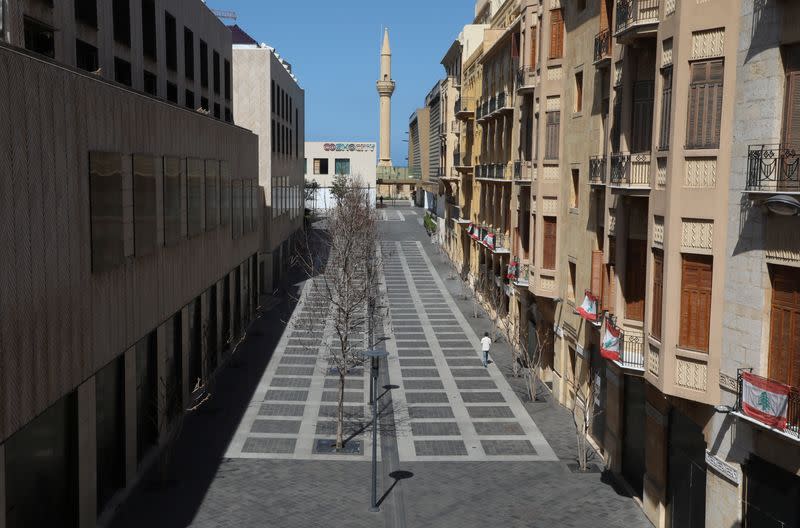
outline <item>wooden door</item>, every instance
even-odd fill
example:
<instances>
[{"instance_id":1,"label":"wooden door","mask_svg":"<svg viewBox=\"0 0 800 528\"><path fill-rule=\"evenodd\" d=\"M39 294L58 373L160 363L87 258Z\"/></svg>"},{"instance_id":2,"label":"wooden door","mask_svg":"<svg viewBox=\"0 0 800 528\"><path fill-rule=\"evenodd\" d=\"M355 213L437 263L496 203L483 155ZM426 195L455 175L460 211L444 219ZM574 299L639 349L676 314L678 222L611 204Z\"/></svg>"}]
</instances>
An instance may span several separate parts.
<instances>
[{"instance_id":1,"label":"wooden door","mask_svg":"<svg viewBox=\"0 0 800 528\"><path fill-rule=\"evenodd\" d=\"M699 351L708 352L709 342L712 279L713 271L713 261L711 256L684 254L683 259L681 293L680 327L679 344L682 348Z\"/></svg>"},{"instance_id":2,"label":"wooden door","mask_svg":"<svg viewBox=\"0 0 800 528\"><path fill-rule=\"evenodd\" d=\"M772 294L770 324L769 363L769 378L800 388L800 269L781 266L772 266Z\"/></svg>"}]
</instances>

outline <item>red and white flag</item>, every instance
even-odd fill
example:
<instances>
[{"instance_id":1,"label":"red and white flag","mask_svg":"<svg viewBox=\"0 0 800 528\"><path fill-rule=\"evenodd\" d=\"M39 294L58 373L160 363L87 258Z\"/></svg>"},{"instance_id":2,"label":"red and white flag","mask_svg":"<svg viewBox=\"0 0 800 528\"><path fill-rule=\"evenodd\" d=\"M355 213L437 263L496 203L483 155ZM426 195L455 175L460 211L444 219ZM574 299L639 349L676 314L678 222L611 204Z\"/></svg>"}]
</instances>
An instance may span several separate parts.
<instances>
[{"instance_id":1,"label":"red and white flag","mask_svg":"<svg viewBox=\"0 0 800 528\"><path fill-rule=\"evenodd\" d=\"M779 429L786 429L788 401L790 389L787 385L760 377L746 371L742 376L742 410L748 415L769 426Z\"/></svg>"},{"instance_id":2,"label":"red and white flag","mask_svg":"<svg viewBox=\"0 0 800 528\"><path fill-rule=\"evenodd\" d=\"M609 319L606 319L605 324L605 329L600 350L601 356L607 359L615 361L619 361L622 350L622 333L620 329L612 325Z\"/></svg>"},{"instance_id":3,"label":"red and white flag","mask_svg":"<svg viewBox=\"0 0 800 528\"><path fill-rule=\"evenodd\" d=\"M585 319L593 322L598 319L598 299L589 291L585 291L585 297L582 304L577 309L578 313Z\"/></svg>"}]
</instances>

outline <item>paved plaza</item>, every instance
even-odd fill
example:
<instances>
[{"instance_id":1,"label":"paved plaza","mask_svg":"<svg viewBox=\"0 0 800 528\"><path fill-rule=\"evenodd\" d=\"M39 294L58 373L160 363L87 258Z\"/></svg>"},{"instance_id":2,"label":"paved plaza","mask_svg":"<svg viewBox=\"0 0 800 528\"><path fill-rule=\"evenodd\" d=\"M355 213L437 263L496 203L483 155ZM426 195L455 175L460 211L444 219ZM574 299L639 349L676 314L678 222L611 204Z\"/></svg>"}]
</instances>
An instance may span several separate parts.
<instances>
[{"instance_id":1,"label":"paved plaza","mask_svg":"<svg viewBox=\"0 0 800 528\"><path fill-rule=\"evenodd\" d=\"M332 336L329 308L313 279L305 282L299 277L282 302L257 319L232 359L214 383L210 405L187 420L173 462L173 479L163 485L146 477L122 505L110 526L277 527L426 527L541 526L650 527L640 508L607 473L575 474L567 467L575 458L574 430L569 412L549 400L529 403L523 381L511 376L510 352L503 343L495 343L488 368L482 365L478 339L491 325L486 315L472 317L471 301L460 298L458 281L449 279L446 263L424 232L421 211L404 204L380 209L383 267L379 290L387 312L381 323L389 358L384 364L380 384L379 491L381 512L369 513L371 409L368 403L368 372L359 368L348 377L345 393L347 443L355 447L350 454L332 454L324 448L334 439L337 377L331 370L327 345ZM366 350L368 336L358 335L357 343Z\"/></svg>"}]
</instances>

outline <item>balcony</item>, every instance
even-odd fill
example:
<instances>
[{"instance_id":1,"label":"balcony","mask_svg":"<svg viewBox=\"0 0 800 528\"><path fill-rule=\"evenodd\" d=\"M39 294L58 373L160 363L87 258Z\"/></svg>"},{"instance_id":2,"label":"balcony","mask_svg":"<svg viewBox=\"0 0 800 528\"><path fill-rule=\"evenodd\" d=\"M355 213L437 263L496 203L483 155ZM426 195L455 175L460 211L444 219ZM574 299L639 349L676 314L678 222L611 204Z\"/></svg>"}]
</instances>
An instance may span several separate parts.
<instances>
[{"instance_id":1,"label":"balcony","mask_svg":"<svg viewBox=\"0 0 800 528\"><path fill-rule=\"evenodd\" d=\"M475 117L476 106L474 98L460 97L455 101L454 110L456 118L462 120L467 120Z\"/></svg>"},{"instance_id":2,"label":"balcony","mask_svg":"<svg viewBox=\"0 0 800 528\"><path fill-rule=\"evenodd\" d=\"M532 161L515 161L513 165L513 178L515 182L530 182L532 179Z\"/></svg>"},{"instance_id":3,"label":"balcony","mask_svg":"<svg viewBox=\"0 0 800 528\"><path fill-rule=\"evenodd\" d=\"M503 113L508 113L513 112L514 106L514 100L513 93L506 92L500 92L497 96L496 112Z\"/></svg>"},{"instance_id":4,"label":"balcony","mask_svg":"<svg viewBox=\"0 0 800 528\"><path fill-rule=\"evenodd\" d=\"M623 332L623 345L619 360L615 361L620 367L633 370L644 370L644 337L641 332L628 329Z\"/></svg>"},{"instance_id":5,"label":"balcony","mask_svg":"<svg viewBox=\"0 0 800 528\"><path fill-rule=\"evenodd\" d=\"M617 153L611 155L610 186L633 191L649 191L650 187L650 166L651 156L649 152L632 154L628 153Z\"/></svg>"},{"instance_id":6,"label":"balcony","mask_svg":"<svg viewBox=\"0 0 800 528\"><path fill-rule=\"evenodd\" d=\"M497 107L497 96L492 96L488 101L488 105L486 114L488 118L488 116L496 111Z\"/></svg>"},{"instance_id":7,"label":"balcony","mask_svg":"<svg viewBox=\"0 0 800 528\"><path fill-rule=\"evenodd\" d=\"M487 103L478 101L476 105L475 112L475 119L479 121L483 119L485 117L486 111L486 104Z\"/></svg>"},{"instance_id":8,"label":"balcony","mask_svg":"<svg viewBox=\"0 0 800 528\"><path fill-rule=\"evenodd\" d=\"M616 23L614 36L621 40L624 38L631 40L637 37L654 33L657 29L659 10L659 0L617 0L616 5Z\"/></svg>"},{"instance_id":9,"label":"balcony","mask_svg":"<svg viewBox=\"0 0 800 528\"><path fill-rule=\"evenodd\" d=\"M800 193L800 154L793 148L780 145L749 145L748 150L748 162L746 191L750 193L795 194Z\"/></svg>"},{"instance_id":10,"label":"balcony","mask_svg":"<svg viewBox=\"0 0 800 528\"><path fill-rule=\"evenodd\" d=\"M597 33L594 39L594 64L598 66L606 65L610 63L612 44L611 33L609 28Z\"/></svg>"},{"instance_id":11,"label":"balcony","mask_svg":"<svg viewBox=\"0 0 800 528\"><path fill-rule=\"evenodd\" d=\"M513 274L509 277L508 277L515 286L524 288L528 288L530 281L530 264L517 264L516 269L513 270Z\"/></svg>"},{"instance_id":12,"label":"balcony","mask_svg":"<svg viewBox=\"0 0 800 528\"><path fill-rule=\"evenodd\" d=\"M510 254L507 237L502 233L495 232L492 227L484 225L472 225L467 227L467 232L472 239L496 254Z\"/></svg>"},{"instance_id":13,"label":"balcony","mask_svg":"<svg viewBox=\"0 0 800 528\"><path fill-rule=\"evenodd\" d=\"M796 441L800 441L800 388L791 386L747 372L740 371L737 377L737 400L734 410L734 415Z\"/></svg>"},{"instance_id":14,"label":"balcony","mask_svg":"<svg viewBox=\"0 0 800 528\"><path fill-rule=\"evenodd\" d=\"M449 215L449 219L454 221L454 222L458 223L461 218L461 210L459 206L451 204L452 205L448 205L448 209L447 211Z\"/></svg>"},{"instance_id":15,"label":"balcony","mask_svg":"<svg viewBox=\"0 0 800 528\"><path fill-rule=\"evenodd\" d=\"M589 160L589 181L590 185L604 186L606 182L606 156L591 156Z\"/></svg>"},{"instance_id":16,"label":"balcony","mask_svg":"<svg viewBox=\"0 0 800 528\"><path fill-rule=\"evenodd\" d=\"M533 90L536 84L536 69L531 67L526 67L517 69L516 80L516 89L521 92Z\"/></svg>"}]
</instances>

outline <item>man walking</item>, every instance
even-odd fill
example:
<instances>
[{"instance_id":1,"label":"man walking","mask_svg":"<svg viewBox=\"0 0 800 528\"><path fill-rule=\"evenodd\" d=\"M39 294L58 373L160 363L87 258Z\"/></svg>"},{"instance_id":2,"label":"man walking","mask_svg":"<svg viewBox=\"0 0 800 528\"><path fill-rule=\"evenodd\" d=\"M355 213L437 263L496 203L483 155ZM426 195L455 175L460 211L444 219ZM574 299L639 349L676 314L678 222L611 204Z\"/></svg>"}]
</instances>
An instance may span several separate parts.
<instances>
[{"instance_id":1,"label":"man walking","mask_svg":"<svg viewBox=\"0 0 800 528\"><path fill-rule=\"evenodd\" d=\"M481 340L481 344L483 355L483 363L484 367L488 367L488 358L492 340L491 339L488 332L485 332L484 336Z\"/></svg>"}]
</instances>

